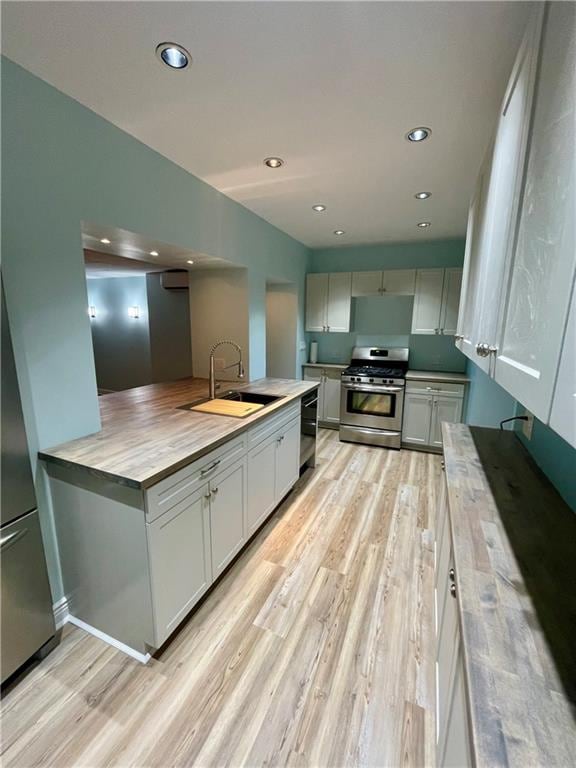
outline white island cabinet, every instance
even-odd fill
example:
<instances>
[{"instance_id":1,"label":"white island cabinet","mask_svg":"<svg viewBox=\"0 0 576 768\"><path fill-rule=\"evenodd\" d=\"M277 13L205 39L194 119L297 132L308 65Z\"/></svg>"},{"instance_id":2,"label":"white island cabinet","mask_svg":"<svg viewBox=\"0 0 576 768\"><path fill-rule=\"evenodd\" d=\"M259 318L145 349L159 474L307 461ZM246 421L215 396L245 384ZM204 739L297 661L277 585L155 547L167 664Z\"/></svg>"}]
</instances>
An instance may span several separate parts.
<instances>
[{"instance_id":1,"label":"white island cabinet","mask_svg":"<svg viewBox=\"0 0 576 768\"><path fill-rule=\"evenodd\" d=\"M144 661L150 652L162 645L298 480L300 464L300 398L296 398L205 455L147 488L140 488L98 476L80 467L47 464L58 533L64 581L71 621Z\"/></svg>"}]
</instances>

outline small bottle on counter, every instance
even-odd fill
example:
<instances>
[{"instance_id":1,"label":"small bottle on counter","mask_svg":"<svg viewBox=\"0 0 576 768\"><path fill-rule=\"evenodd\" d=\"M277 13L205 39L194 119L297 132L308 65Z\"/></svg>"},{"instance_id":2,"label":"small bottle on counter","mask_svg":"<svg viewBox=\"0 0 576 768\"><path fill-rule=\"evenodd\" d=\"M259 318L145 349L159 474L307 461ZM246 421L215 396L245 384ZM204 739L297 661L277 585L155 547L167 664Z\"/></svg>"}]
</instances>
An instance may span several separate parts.
<instances>
[{"instance_id":1,"label":"small bottle on counter","mask_svg":"<svg viewBox=\"0 0 576 768\"><path fill-rule=\"evenodd\" d=\"M312 341L310 344L309 362L314 364L318 362L318 342Z\"/></svg>"}]
</instances>

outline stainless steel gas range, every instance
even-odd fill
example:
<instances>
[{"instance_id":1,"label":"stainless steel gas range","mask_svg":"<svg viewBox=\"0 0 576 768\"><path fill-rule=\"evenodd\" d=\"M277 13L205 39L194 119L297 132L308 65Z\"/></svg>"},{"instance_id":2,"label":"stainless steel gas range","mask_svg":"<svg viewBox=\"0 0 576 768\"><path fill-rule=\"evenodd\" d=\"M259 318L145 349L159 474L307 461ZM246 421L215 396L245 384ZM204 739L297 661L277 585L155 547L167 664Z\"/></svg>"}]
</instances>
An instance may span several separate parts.
<instances>
[{"instance_id":1,"label":"stainless steel gas range","mask_svg":"<svg viewBox=\"0 0 576 768\"><path fill-rule=\"evenodd\" d=\"M408 366L409 349L403 348L354 347L350 366L343 371L341 377L340 440L352 442L400 449L405 386L405 377Z\"/></svg>"}]
</instances>

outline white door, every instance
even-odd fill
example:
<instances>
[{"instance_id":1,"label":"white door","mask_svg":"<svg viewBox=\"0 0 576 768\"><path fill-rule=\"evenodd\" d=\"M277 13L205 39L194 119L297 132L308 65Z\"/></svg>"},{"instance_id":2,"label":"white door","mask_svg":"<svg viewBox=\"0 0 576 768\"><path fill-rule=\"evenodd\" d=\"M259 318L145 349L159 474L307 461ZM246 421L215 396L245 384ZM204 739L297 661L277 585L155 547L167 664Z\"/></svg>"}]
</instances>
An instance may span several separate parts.
<instances>
[{"instance_id":1,"label":"white door","mask_svg":"<svg viewBox=\"0 0 576 768\"><path fill-rule=\"evenodd\" d=\"M319 383L318 394L318 418L321 422L324 420L324 392L325 388L324 383L324 369L308 367L305 367L304 372L304 378L308 381L314 381Z\"/></svg>"},{"instance_id":2,"label":"white door","mask_svg":"<svg viewBox=\"0 0 576 768\"><path fill-rule=\"evenodd\" d=\"M254 448L248 454L247 522L248 536L252 535L276 506L276 460L277 436L275 435Z\"/></svg>"},{"instance_id":3,"label":"white door","mask_svg":"<svg viewBox=\"0 0 576 768\"><path fill-rule=\"evenodd\" d=\"M327 320L326 316L328 297L328 282L329 276L326 272L321 274L308 274L306 278L306 331L313 332L321 332L326 330Z\"/></svg>"},{"instance_id":4,"label":"white door","mask_svg":"<svg viewBox=\"0 0 576 768\"><path fill-rule=\"evenodd\" d=\"M430 436L430 444L435 447L442 447L442 422L457 423L461 422L462 412L462 399L458 397L444 396L434 396L433 401L432 416Z\"/></svg>"},{"instance_id":5,"label":"white door","mask_svg":"<svg viewBox=\"0 0 576 768\"><path fill-rule=\"evenodd\" d=\"M433 399L430 395L416 394L405 392L404 409L402 429L402 442L407 444L424 445L429 445Z\"/></svg>"},{"instance_id":6,"label":"white door","mask_svg":"<svg viewBox=\"0 0 576 768\"><path fill-rule=\"evenodd\" d=\"M327 327L329 332L349 332L350 328L351 296L351 283L352 277L350 272L346 273L331 273L329 276L327 322Z\"/></svg>"},{"instance_id":7,"label":"white door","mask_svg":"<svg viewBox=\"0 0 576 768\"><path fill-rule=\"evenodd\" d=\"M276 502L278 503L288 492L297 480L299 476L300 436L300 418L298 417L280 430L276 444Z\"/></svg>"},{"instance_id":8,"label":"white door","mask_svg":"<svg viewBox=\"0 0 576 768\"><path fill-rule=\"evenodd\" d=\"M543 421L548 422L576 265L576 174L575 129L576 67L576 5L572 3L549 3L547 7L532 126L516 242L514 249L507 305L496 359L495 378L502 387Z\"/></svg>"},{"instance_id":9,"label":"white door","mask_svg":"<svg viewBox=\"0 0 576 768\"><path fill-rule=\"evenodd\" d=\"M382 277L383 273L380 271L364 271L362 272L356 272L352 273L352 297L358 297L377 296L381 294L382 282Z\"/></svg>"},{"instance_id":10,"label":"white door","mask_svg":"<svg viewBox=\"0 0 576 768\"><path fill-rule=\"evenodd\" d=\"M339 370L326 369L324 379L323 415L322 420L328 423L339 424L340 420L341 375Z\"/></svg>"},{"instance_id":11,"label":"white door","mask_svg":"<svg viewBox=\"0 0 576 768\"><path fill-rule=\"evenodd\" d=\"M456 333L458 317L458 310L461 290L462 278L462 268L450 268L445 270L442 301L441 332L445 335L453 335Z\"/></svg>"},{"instance_id":12,"label":"white door","mask_svg":"<svg viewBox=\"0 0 576 768\"><path fill-rule=\"evenodd\" d=\"M553 397L550 426L572 446L576 448L576 282L572 296L571 308L566 329L556 384Z\"/></svg>"},{"instance_id":13,"label":"white door","mask_svg":"<svg viewBox=\"0 0 576 768\"><path fill-rule=\"evenodd\" d=\"M416 270L412 269L407 270L387 270L383 272L383 280L382 284L383 292L396 295L415 295Z\"/></svg>"},{"instance_id":14,"label":"white door","mask_svg":"<svg viewBox=\"0 0 576 768\"><path fill-rule=\"evenodd\" d=\"M160 646L184 618L212 582L208 485L201 489L147 526L147 532L156 647Z\"/></svg>"},{"instance_id":15,"label":"white door","mask_svg":"<svg viewBox=\"0 0 576 768\"><path fill-rule=\"evenodd\" d=\"M444 269L431 269L427 270L417 270L416 277L416 289L413 312L412 329L412 334L438 334L441 326L441 313L444 273Z\"/></svg>"},{"instance_id":16,"label":"white door","mask_svg":"<svg viewBox=\"0 0 576 768\"><path fill-rule=\"evenodd\" d=\"M244 457L210 481L210 521L213 576L215 580L239 551L247 539L246 528L247 461Z\"/></svg>"}]
</instances>

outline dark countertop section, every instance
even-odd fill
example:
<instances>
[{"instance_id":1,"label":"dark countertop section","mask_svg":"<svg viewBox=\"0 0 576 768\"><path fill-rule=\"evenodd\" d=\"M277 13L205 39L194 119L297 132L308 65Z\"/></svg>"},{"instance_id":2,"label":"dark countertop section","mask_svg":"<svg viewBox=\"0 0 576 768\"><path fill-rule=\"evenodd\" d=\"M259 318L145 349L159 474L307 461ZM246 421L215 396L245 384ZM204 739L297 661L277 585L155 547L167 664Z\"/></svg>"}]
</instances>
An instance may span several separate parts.
<instances>
[{"instance_id":1,"label":"dark countertop section","mask_svg":"<svg viewBox=\"0 0 576 768\"><path fill-rule=\"evenodd\" d=\"M206 380L190 378L173 382L150 385L101 396L99 400L102 424L102 431L39 452L39 457L45 461L85 469L106 479L136 488L146 488L194 461L230 439L240 434L258 422L318 387L317 382L265 378L246 384L231 381L222 383L222 392L231 389L281 395L282 399L244 419L177 409L182 405L207 396L208 384Z\"/></svg>"},{"instance_id":2,"label":"dark countertop section","mask_svg":"<svg viewBox=\"0 0 576 768\"><path fill-rule=\"evenodd\" d=\"M574 766L576 758L575 704L576 700L576 517L532 459L513 432L454 424L443 424L445 464L459 612L474 751L477 766Z\"/></svg>"}]
</instances>

